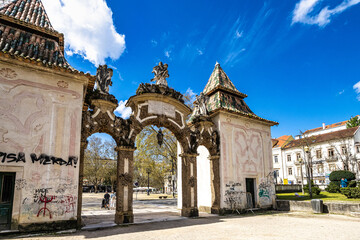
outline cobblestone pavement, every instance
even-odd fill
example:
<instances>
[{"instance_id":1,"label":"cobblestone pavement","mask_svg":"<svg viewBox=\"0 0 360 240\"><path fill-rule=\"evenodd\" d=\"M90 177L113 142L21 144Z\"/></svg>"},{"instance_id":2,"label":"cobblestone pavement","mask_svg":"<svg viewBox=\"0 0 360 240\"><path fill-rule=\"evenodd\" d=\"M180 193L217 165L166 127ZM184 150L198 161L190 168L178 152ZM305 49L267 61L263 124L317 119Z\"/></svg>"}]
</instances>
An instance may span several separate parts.
<instances>
[{"instance_id":1,"label":"cobblestone pavement","mask_svg":"<svg viewBox=\"0 0 360 240\"><path fill-rule=\"evenodd\" d=\"M177 221L162 222L124 226L94 231L80 231L67 235L55 235L31 236L26 239L33 240L47 240L51 239L62 240L101 239L111 240L120 239L132 240L137 239L175 240L184 239L188 240L197 239L204 239L208 240L217 239L262 239L274 239L278 240L285 239L308 239L331 240L333 239L360 240L360 222L358 218L336 215L319 215L300 213L269 213L271 214L253 215L251 214L236 216L184 219Z\"/></svg>"}]
</instances>

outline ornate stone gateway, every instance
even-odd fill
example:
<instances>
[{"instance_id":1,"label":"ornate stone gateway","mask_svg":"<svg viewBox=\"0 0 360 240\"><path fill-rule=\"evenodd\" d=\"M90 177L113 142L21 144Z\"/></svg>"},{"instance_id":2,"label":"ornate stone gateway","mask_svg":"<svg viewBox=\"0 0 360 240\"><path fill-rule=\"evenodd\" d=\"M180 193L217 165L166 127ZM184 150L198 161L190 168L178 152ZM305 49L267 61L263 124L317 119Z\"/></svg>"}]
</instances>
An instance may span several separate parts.
<instances>
[{"instance_id":1,"label":"ornate stone gateway","mask_svg":"<svg viewBox=\"0 0 360 240\"><path fill-rule=\"evenodd\" d=\"M87 94L82 121L82 131L80 163L78 214L78 224L81 225L81 215L82 193L84 162L84 154L87 144L87 138L94 133L106 133L113 137L117 145L117 188L116 195L117 199L115 220L117 224L134 222L132 205L133 199L133 178L135 139L145 126L151 125L168 128L176 137L182 148L181 160L182 172L182 206L181 215L188 217L198 216L197 201L197 147L202 145L209 149L211 165L212 213L218 213L220 208L219 143L219 135L214 124L207 115L204 96L197 98L196 107L191 118L191 125L186 122L187 117L191 114L191 109L184 104L183 95L173 89L168 87L166 79L169 75L167 69L167 64L160 63L153 70L155 84L141 83L135 94L128 100L127 105L134 112L129 119L123 119L113 114L118 102L114 96L108 93L111 82L112 70L105 65L98 68L96 80L97 86L95 90Z\"/></svg>"}]
</instances>

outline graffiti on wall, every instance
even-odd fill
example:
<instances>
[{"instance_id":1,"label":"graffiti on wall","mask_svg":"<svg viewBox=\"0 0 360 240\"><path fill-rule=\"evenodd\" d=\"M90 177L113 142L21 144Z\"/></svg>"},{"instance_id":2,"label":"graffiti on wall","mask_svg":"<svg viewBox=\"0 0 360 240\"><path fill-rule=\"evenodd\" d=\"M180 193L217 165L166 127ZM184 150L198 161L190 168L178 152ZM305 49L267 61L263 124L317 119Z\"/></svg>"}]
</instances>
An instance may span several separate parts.
<instances>
[{"instance_id":1,"label":"graffiti on wall","mask_svg":"<svg viewBox=\"0 0 360 240\"><path fill-rule=\"evenodd\" d=\"M262 178L259 185L259 196L260 204L263 205L268 205L272 204L272 199L275 194L275 188L273 178L273 172L270 172L267 176L266 178Z\"/></svg>"},{"instance_id":2,"label":"graffiti on wall","mask_svg":"<svg viewBox=\"0 0 360 240\"><path fill-rule=\"evenodd\" d=\"M77 196L71 194L59 195L54 194L55 191L51 188L40 188L33 191L32 200L27 197L23 199L22 204L26 214L38 217L51 219L55 216L59 217L64 215L68 213L76 213Z\"/></svg>"},{"instance_id":3,"label":"graffiti on wall","mask_svg":"<svg viewBox=\"0 0 360 240\"><path fill-rule=\"evenodd\" d=\"M241 183L237 183L231 182L225 185L225 202L228 208L233 210L240 209L242 204L242 198L245 193L240 189L241 185Z\"/></svg>"},{"instance_id":4,"label":"graffiti on wall","mask_svg":"<svg viewBox=\"0 0 360 240\"><path fill-rule=\"evenodd\" d=\"M33 154L30 154L31 162L34 163L38 163L41 165L48 165L52 164L53 165L68 166L72 166L76 168L78 161L78 157L74 156L69 156L67 161L63 159L45 154L40 154L38 157L35 153L31 153ZM0 155L1 163L11 163L15 162L16 163L21 162L26 163L26 160L25 153L21 152L20 151L17 155L13 153L10 153L0 152Z\"/></svg>"}]
</instances>

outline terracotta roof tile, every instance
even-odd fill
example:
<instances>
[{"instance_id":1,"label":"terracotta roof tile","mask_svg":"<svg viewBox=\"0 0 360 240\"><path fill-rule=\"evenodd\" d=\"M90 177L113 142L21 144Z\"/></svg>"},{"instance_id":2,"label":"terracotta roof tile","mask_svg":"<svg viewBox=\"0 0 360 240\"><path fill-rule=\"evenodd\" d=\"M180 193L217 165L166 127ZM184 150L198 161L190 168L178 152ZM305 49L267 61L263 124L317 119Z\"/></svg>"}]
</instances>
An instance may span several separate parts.
<instances>
[{"instance_id":1,"label":"terracotta roof tile","mask_svg":"<svg viewBox=\"0 0 360 240\"><path fill-rule=\"evenodd\" d=\"M295 139L290 135L285 135L283 136L282 136L276 139L278 141L276 145L272 147L282 147L291 141Z\"/></svg>"},{"instance_id":2,"label":"terracotta roof tile","mask_svg":"<svg viewBox=\"0 0 360 240\"><path fill-rule=\"evenodd\" d=\"M5 5L0 8L0 13L6 16L11 17L24 22L29 23L38 27L44 28L51 31L55 31L50 22L49 18L41 1L42 0L15 0Z\"/></svg>"},{"instance_id":3,"label":"terracotta roof tile","mask_svg":"<svg viewBox=\"0 0 360 240\"><path fill-rule=\"evenodd\" d=\"M341 122L328 125L325 126L325 129L329 129L345 125L346 124L348 120L344 121ZM311 129L304 132L304 134L306 134L314 132L323 130L323 127L319 127L317 128Z\"/></svg>"},{"instance_id":4,"label":"terracotta roof tile","mask_svg":"<svg viewBox=\"0 0 360 240\"><path fill-rule=\"evenodd\" d=\"M71 68L71 67L66 60L60 47L58 42L54 40L32 33L21 30L17 28L4 25L0 23L0 52L6 53L24 58L28 58L35 61L43 63L45 65L53 65L65 68Z\"/></svg>"},{"instance_id":5,"label":"terracotta roof tile","mask_svg":"<svg viewBox=\"0 0 360 240\"><path fill-rule=\"evenodd\" d=\"M316 135L291 141L283 147L285 149L302 146L306 144L306 143L310 144L314 144L339 139L348 138L354 136L355 132L357 131L359 127L353 127L355 128L351 128L332 132L324 134Z\"/></svg>"}]
</instances>

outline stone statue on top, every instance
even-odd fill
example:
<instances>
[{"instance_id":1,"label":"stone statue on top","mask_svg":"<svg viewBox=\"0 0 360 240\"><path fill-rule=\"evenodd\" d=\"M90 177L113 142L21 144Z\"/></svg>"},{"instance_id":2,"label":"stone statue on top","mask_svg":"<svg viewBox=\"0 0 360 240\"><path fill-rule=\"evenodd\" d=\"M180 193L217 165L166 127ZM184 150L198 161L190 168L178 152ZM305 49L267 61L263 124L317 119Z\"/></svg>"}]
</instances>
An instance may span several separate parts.
<instances>
[{"instance_id":1,"label":"stone statue on top","mask_svg":"<svg viewBox=\"0 0 360 240\"><path fill-rule=\"evenodd\" d=\"M168 86L166 78L170 77L169 76L167 68L168 68L168 64L163 64L162 62L158 62L160 63L152 69L154 70L151 72L155 75L153 79L151 79L152 82L155 81L155 84L158 85L163 85Z\"/></svg>"},{"instance_id":2,"label":"stone statue on top","mask_svg":"<svg viewBox=\"0 0 360 240\"><path fill-rule=\"evenodd\" d=\"M112 86L112 82L111 79L113 75L113 71L112 69L107 67L107 65L99 65L96 75L96 89L97 89L103 94L109 94L109 86Z\"/></svg>"},{"instance_id":3,"label":"stone statue on top","mask_svg":"<svg viewBox=\"0 0 360 240\"><path fill-rule=\"evenodd\" d=\"M208 116L208 111L206 106L209 98L210 97L204 94L205 93L200 93L200 95L196 96L196 101L194 103L194 116Z\"/></svg>"}]
</instances>

